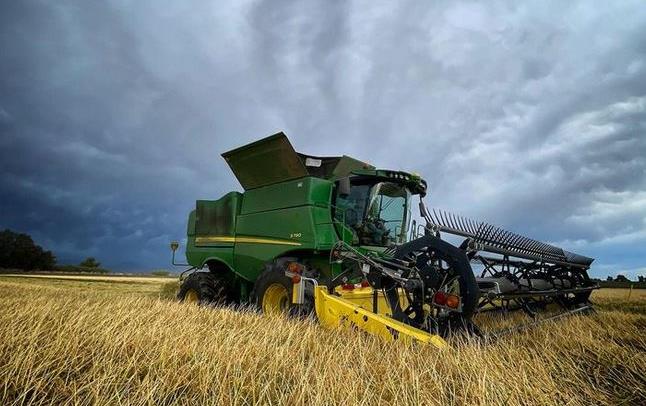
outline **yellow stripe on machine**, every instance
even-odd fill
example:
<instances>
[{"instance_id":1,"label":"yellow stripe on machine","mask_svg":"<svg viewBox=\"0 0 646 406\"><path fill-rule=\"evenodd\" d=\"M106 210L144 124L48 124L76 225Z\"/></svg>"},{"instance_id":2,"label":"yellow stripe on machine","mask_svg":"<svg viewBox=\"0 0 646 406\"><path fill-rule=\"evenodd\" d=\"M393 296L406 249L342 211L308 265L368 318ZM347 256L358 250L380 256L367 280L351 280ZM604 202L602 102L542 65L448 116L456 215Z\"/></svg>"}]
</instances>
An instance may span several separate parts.
<instances>
[{"instance_id":1,"label":"yellow stripe on machine","mask_svg":"<svg viewBox=\"0 0 646 406\"><path fill-rule=\"evenodd\" d=\"M209 245L221 243L245 243L268 244L280 245L301 246L301 243L289 240L266 238L262 238L239 236L204 236L200 237L195 237L195 245Z\"/></svg>"},{"instance_id":2,"label":"yellow stripe on machine","mask_svg":"<svg viewBox=\"0 0 646 406\"><path fill-rule=\"evenodd\" d=\"M438 348L444 348L448 344L441 337L413 327L383 315L375 313L339 296L329 294L326 286L316 286L314 291L316 312L319 322L323 325L329 327L343 326L348 327L354 327L380 337L388 341L400 340L406 343L417 342L425 344L430 344Z\"/></svg>"}]
</instances>

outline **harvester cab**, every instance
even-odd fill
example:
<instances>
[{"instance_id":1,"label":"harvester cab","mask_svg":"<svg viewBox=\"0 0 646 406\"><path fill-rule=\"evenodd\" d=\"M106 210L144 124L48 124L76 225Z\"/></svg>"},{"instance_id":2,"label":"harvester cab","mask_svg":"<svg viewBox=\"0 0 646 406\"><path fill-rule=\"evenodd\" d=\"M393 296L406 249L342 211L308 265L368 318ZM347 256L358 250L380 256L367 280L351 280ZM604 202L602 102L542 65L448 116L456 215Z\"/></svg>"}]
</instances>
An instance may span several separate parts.
<instances>
[{"instance_id":1,"label":"harvester cab","mask_svg":"<svg viewBox=\"0 0 646 406\"><path fill-rule=\"evenodd\" d=\"M283 312L289 314L314 314L323 325L352 327L392 340L414 341L443 346L445 337L457 331L478 335L484 334L474 321L479 313L506 314L514 310L522 310L534 318L549 305L559 305L568 314L589 310L589 294L596 286L586 275L592 259L479 222L425 207L422 198L427 194L427 183L418 174L380 169L349 156L319 157L296 152L285 135L280 133L222 154L244 189L244 193L231 192L216 200L198 200L188 222L186 256L191 268L186 272L178 295L180 300L204 303L251 303L265 312ZM418 196L420 215L427 223L418 227L412 219L412 201ZM463 237L464 241L457 246L442 239L443 232Z\"/></svg>"},{"instance_id":2,"label":"harvester cab","mask_svg":"<svg viewBox=\"0 0 646 406\"><path fill-rule=\"evenodd\" d=\"M424 193L426 186L424 180L400 172L373 170L354 171L353 177L346 177L338 181L332 203L332 216L340 228L342 235L344 231L349 230L352 244L358 244L367 246L386 247L405 242L411 219L411 195Z\"/></svg>"}]
</instances>

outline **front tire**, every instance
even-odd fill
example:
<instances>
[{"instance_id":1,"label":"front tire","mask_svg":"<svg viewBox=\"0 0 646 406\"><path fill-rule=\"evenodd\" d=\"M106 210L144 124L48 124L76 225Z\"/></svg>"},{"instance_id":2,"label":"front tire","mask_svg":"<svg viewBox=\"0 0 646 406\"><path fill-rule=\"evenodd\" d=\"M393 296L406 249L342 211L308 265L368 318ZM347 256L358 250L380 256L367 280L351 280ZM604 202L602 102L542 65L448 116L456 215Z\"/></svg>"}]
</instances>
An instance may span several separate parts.
<instances>
[{"instance_id":1,"label":"front tire","mask_svg":"<svg viewBox=\"0 0 646 406\"><path fill-rule=\"evenodd\" d=\"M194 272L187 277L183 282L180 287L177 297L182 302L199 305L222 305L227 303L226 287L224 281L220 278L213 274L208 272Z\"/></svg>"},{"instance_id":2,"label":"front tire","mask_svg":"<svg viewBox=\"0 0 646 406\"><path fill-rule=\"evenodd\" d=\"M256 281L252 298L254 304L265 314L291 314L292 310L292 299L293 285L291 279L285 275L283 268L277 264L272 264L260 275Z\"/></svg>"}]
</instances>

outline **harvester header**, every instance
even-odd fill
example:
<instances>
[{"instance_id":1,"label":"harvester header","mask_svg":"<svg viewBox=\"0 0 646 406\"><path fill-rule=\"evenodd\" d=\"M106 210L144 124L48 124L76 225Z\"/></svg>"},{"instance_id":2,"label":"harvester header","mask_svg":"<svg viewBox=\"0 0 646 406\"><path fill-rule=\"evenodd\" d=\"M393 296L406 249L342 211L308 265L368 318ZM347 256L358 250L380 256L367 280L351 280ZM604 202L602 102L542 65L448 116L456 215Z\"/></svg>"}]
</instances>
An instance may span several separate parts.
<instances>
[{"instance_id":1,"label":"harvester header","mask_svg":"<svg viewBox=\"0 0 646 406\"><path fill-rule=\"evenodd\" d=\"M297 152L282 132L221 154L244 189L244 193L230 192L216 200L198 200L188 219L186 256L191 267L185 272L178 296L181 300L206 304L250 303L265 312L278 312L298 316L313 314L326 326L347 326L392 340L412 341L442 346L446 337L458 331L484 336L476 321L479 314L494 312L502 316L519 309L533 318L549 307L559 307L565 315L591 310L589 299L591 291L598 287L586 274L593 259L489 225L425 206L423 199L427 193L427 182L417 174L378 168L348 156L321 157ZM411 215L415 195L424 224L416 224ZM457 247L442 239L443 232L465 238Z\"/></svg>"}]
</instances>

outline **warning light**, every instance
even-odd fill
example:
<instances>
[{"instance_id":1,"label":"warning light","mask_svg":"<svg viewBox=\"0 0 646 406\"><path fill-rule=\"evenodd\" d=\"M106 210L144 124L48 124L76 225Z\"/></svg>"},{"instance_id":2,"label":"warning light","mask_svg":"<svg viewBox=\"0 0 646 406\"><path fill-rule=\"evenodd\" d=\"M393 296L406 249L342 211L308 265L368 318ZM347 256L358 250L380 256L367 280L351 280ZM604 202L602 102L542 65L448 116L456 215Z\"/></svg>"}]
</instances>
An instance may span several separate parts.
<instances>
[{"instance_id":1,"label":"warning light","mask_svg":"<svg viewBox=\"0 0 646 406\"><path fill-rule=\"evenodd\" d=\"M298 274L302 272L302 268L300 264L296 262L290 262L288 266L288 271L292 273L298 273Z\"/></svg>"},{"instance_id":2,"label":"warning light","mask_svg":"<svg viewBox=\"0 0 646 406\"><path fill-rule=\"evenodd\" d=\"M435 293L434 298L434 302L439 305L445 305L447 302L447 297L446 293L439 291Z\"/></svg>"},{"instance_id":3,"label":"warning light","mask_svg":"<svg viewBox=\"0 0 646 406\"><path fill-rule=\"evenodd\" d=\"M454 295L448 295L446 299L446 305L451 308L455 309L459 307L460 300L458 296Z\"/></svg>"}]
</instances>

